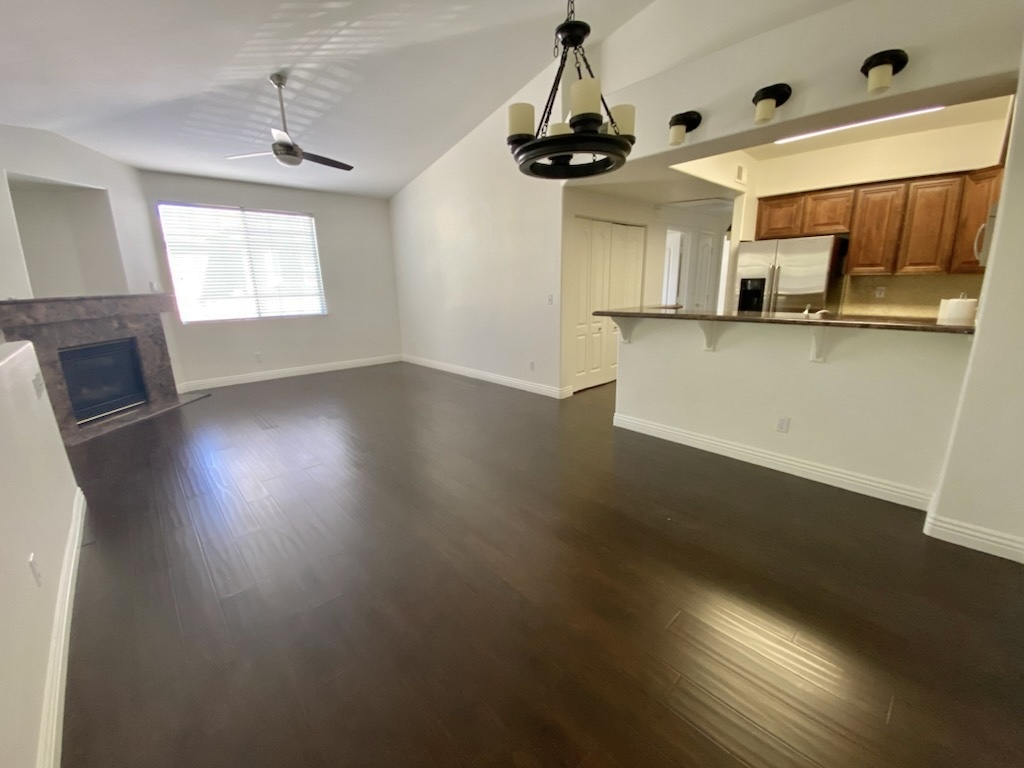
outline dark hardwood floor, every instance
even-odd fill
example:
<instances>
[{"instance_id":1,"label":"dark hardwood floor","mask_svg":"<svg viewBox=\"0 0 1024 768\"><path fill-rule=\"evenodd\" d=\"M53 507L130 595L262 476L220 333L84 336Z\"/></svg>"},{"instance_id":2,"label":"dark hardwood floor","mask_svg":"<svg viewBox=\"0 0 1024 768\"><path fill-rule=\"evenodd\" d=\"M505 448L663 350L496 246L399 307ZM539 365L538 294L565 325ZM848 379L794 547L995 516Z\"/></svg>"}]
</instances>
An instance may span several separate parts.
<instances>
[{"instance_id":1,"label":"dark hardwood floor","mask_svg":"<svg viewBox=\"0 0 1024 768\"><path fill-rule=\"evenodd\" d=\"M73 448L72 463L90 504L73 617L63 764L66 768L363 766L662 767L1023 766L1024 754L1024 567L923 537L921 513L610 427L615 390L605 386L562 402L403 364L218 389L210 399Z\"/></svg>"}]
</instances>

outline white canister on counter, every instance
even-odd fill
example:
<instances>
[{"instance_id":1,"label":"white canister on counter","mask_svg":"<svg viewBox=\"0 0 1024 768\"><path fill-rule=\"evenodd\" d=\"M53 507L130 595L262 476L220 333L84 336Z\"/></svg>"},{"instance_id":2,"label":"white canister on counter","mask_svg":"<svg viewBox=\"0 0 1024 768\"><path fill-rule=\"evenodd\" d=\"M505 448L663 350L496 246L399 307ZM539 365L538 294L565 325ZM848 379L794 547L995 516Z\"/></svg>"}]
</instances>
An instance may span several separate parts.
<instances>
[{"instance_id":1,"label":"white canister on counter","mask_svg":"<svg viewBox=\"0 0 1024 768\"><path fill-rule=\"evenodd\" d=\"M937 321L937 325L968 326L974 325L978 306L978 299L968 299L963 292L959 298L941 300Z\"/></svg>"}]
</instances>

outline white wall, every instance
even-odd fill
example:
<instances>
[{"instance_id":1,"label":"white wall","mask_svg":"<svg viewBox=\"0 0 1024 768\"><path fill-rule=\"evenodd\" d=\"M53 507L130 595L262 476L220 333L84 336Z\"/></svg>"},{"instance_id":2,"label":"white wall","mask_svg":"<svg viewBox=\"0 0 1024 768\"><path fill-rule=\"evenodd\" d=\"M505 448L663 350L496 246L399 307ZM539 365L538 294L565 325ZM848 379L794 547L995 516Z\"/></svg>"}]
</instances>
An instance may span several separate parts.
<instances>
[{"instance_id":1,"label":"white wall","mask_svg":"<svg viewBox=\"0 0 1024 768\"><path fill-rule=\"evenodd\" d=\"M59 737L63 655L81 521L76 485L45 389L38 396L32 383L39 370L31 344L24 342L0 344L0 465L0 486L3 490L3 503L0 507L0 623L5 629L0 635L0 729L4 765L28 768L57 765L47 761L46 749L54 746L53 736ZM27 564L31 552L43 576L38 587Z\"/></svg>"},{"instance_id":2,"label":"white wall","mask_svg":"<svg viewBox=\"0 0 1024 768\"><path fill-rule=\"evenodd\" d=\"M145 203L135 170L105 156L46 131L0 125L0 169L9 177L24 176L67 184L107 190L128 293L150 292L150 281L160 288L161 278ZM32 298L33 294L26 269L8 184L0 185L0 297Z\"/></svg>"},{"instance_id":3,"label":"white wall","mask_svg":"<svg viewBox=\"0 0 1024 768\"><path fill-rule=\"evenodd\" d=\"M861 142L838 147L816 150L763 161L756 167L756 195L760 197L894 179L979 169L999 164L1006 130L1006 121L998 120Z\"/></svg>"},{"instance_id":4,"label":"white wall","mask_svg":"<svg viewBox=\"0 0 1024 768\"><path fill-rule=\"evenodd\" d=\"M694 60L768 30L787 24L800 17L817 12L827 7L841 4L842 0L774 0L770 3L759 3L748 0L717 0L705 3L684 3L677 0L658 0L633 17L600 46L605 81L609 90L614 91L662 72L683 62ZM580 18L587 18L581 3Z\"/></svg>"},{"instance_id":5,"label":"white wall","mask_svg":"<svg viewBox=\"0 0 1024 768\"><path fill-rule=\"evenodd\" d=\"M960 0L921 0L902 2L887 0L852 0L777 28L759 27L759 34L663 69L663 46L677 46L679 2L659 0L642 13L649 33L639 43L628 35L629 23L600 46L608 71L610 103L636 103L638 142L633 155L638 158L663 154L667 164L767 143L786 135L933 105L937 102L954 103L1012 92L1024 29L1024 15L1018 0L978 0L967 5ZM912 52L911 65L896 79L893 91L879 98L869 97L858 67L869 53L897 46ZM754 127L752 97L757 88L779 81L791 83L795 93L771 125ZM667 151L667 117L687 109L701 110L705 119L700 129L678 150ZM642 76L653 71L658 73L614 90L620 80L612 73L628 56L634 60L629 66Z\"/></svg>"},{"instance_id":6,"label":"white wall","mask_svg":"<svg viewBox=\"0 0 1024 768\"><path fill-rule=\"evenodd\" d=\"M506 107L500 108L392 199L391 212L397 268L403 351L411 359L433 363L551 395L559 393L559 316L562 192L560 183L529 178L519 172L504 141L507 133ZM542 103L554 72L550 67L510 100Z\"/></svg>"},{"instance_id":7,"label":"white wall","mask_svg":"<svg viewBox=\"0 0 1024 768\"><path fill-rule=\"evenodd\" d=\"M166 325L179 389L194 389L266 377L282 372L297 373L309 368L325 369L344 363L374 361L397 357L401 351L387 200L176 175L143 172L141 177L153 240L163 250L156 207L160 201L237 206L308 213L314 216L328 313L324 316L181 324L176 317Z\"/></svg>"},{"instance_id":8,"label":"white wall","mask_svg":"<svg viewBox=\"0 0 1024 768\"><path fill-rule=\"evenodd\" d=\"M972 350L939 491L932 506L925 530L931 535L1024 562L1024 500L1020 481L1024 416L1024 358L1021 354L1020 317L1020 286L1024 284L1024 263L1019 248L1024 239L1024 220L1019 214L1024 202L1024 67L1022 63L1010 148L993 244L982 295L977 336Z\"/></svg>"},{"instance_id":9,"label":"white wall","mask_svg":"<svg viewBox=\"0 0 1024 768\"><path fill-rule=\"evenodd\" d=\"M128 291L106 191L61 185L11 182L10 186L21 243L34 298L52 297L123 294Z\"/></svg>"},{"instance_id":10,"label":"white wall","mask_svg":"<svg viewBox=\"0 0 1024 768\"><path fill-rule=\"evenodd\" d=\"M830 349L827 363L810 363L811 327L721 322L717 352L705 352L702 332L695 321L641 319L629 344L621 345L616 412L619 425L924 509L938 482L944 449L950 435L956 403L971 344L969 336L865 329L829 329ZM777 417L791 418L789 434L775 432Z\"/></svg>"}]
</instances>

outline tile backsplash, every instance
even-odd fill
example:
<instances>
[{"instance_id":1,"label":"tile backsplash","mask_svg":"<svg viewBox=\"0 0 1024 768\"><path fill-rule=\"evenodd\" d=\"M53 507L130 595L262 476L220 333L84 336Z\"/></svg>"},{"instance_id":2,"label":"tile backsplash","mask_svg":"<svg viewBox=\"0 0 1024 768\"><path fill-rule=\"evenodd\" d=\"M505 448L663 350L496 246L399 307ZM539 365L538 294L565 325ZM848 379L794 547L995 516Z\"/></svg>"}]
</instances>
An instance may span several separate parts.
<instances>
[{"instance_id":1,"label":"tile backsplash","mask_svg":"<svg viewBox=\"0 0 1024 768\"><path fill-rule=\"evenodd\" d=\"M858 276L845 278L841 313L848 315L868 315L917 318L937 318L940 299L959 297L962 292L969 298L979 298L984 276L980 274L958 275L943 275ZM875 298L876 288L885 287L885 298Z\"/></svg>"}]
</instances>

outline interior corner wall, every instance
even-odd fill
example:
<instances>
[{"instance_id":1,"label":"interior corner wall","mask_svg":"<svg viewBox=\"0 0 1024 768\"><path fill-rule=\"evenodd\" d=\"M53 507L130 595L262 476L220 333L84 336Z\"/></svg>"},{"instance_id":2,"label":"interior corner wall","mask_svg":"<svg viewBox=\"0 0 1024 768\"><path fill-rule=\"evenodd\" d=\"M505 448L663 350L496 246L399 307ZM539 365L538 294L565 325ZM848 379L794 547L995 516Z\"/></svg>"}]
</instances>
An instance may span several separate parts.
<instances>
[{"instance_id":1,"label":"interior corner wall","mask_svg":"<svg viewBox=\"0 0 1024 768\"><path fill-rule=\"evenodd\" d=\"M1019 214L1024 203L1024 65L1022 61L1010 147L990 259L983 288L979 320L944 468L925 529L929 534L1024 563L1024 503L1020 483L1021 437L1024 433L1024 358L1020 353L1020 286L1024 284L1024 259L1020 258L1020 243L1024 241L1024 221Z\"/></svg>"},{"instance_id":2,"label":"interior corner wall","mask_svg":"<svg viewBox=\"0 0 1024 768\"><path fill-rule=\"evenodd\" d=\"M391 215L397 274L403 352L407 359L548 394L559 393L559 330L562 187L558 182L530 178L519 172L506 146L507 109L499 108L391 200ZM554 70L550 66L510 100L542 104Z\"/></svg>"},{"instance_id":3,"label":"interior corner wall","mask_svg":"<svg viewBox=\"0 0 1024 768\"><path fill-rule=\"evenodd\" d=\"M21 176L107 191L125 283L129 293L149 293L151 281L158 290L162 286L160 271L145 205L136 170L106 156L47 131L0 125L0 170L9 179ZM0 186L0 297L31 298L35 295L29 281L8 186L6 182Z\"/></svg>"},{"instance_id":4,"label":"interior corner wall","mask_svg":"<svg viewBox=\"0 0 1024 768\"><path fill-rule=\"evenodd\" d=\"M156 248L163 250L156 205L161 201L233 206L307 213L314 216L328 315L181 324L176 315L164 319L178 387L183 391L302 373L397 360L401 350L388 206L388 201L381 199L170 174L143 172L140 176L149 218L149 234ZM161 257L161 266L166 270L166 259ZM172 285L167 271L165 284Z\"/></svg>"}]
</instances>

